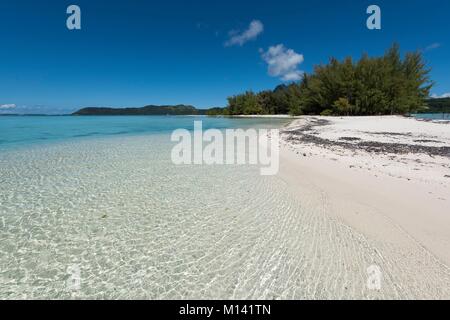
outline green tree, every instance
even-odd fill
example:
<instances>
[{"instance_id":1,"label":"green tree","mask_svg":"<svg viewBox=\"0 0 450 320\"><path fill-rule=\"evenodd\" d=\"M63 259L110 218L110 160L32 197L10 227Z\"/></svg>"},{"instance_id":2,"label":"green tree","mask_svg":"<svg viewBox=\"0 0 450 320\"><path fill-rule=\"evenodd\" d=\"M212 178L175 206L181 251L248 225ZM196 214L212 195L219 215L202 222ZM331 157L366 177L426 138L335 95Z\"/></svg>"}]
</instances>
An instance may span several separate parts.
<instances>
[{"instance_id":1,"label":"green tree","mask_svg":"<svg viewBox=\"0 0 450 320\"><path fill-rule=\"evenodd\" d=\"M331 57L329 63L316 66L311 74L305 74L301 82L280 85L272 91L268 90L255 94L250 91L243 94L228 98L228 106L226 110L231 114L320 114L325 110L334 110L337 114L359 115L404 114L421 110L433 84L429 76L430 70L426 66L420 52L408 53L402 58L398 44L394 44L382 57L376 57L372 58L365 54L356 63L349 57L341 61Z\"/></svg>"},{"instance_id":2,"label":"green tree","mask_svg":"<svg viewBox=\"0 0 450 320\"><path fill-rule=\"evenodd\" d=\"M333 106L335 110L336 113L342 115L350 115L353 109L353 107L350 103L348 99L349 98L340 98L334 102Z\"/></svg>"}]
</instances>

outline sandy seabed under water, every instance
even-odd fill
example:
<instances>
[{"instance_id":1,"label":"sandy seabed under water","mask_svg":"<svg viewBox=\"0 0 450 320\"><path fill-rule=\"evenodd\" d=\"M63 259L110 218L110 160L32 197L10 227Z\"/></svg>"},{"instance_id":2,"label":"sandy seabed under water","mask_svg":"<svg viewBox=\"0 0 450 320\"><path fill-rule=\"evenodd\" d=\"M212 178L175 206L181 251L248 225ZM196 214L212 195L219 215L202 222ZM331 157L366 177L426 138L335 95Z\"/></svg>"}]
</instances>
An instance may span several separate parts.
<instances>
[{"instance_id":1,"label":"sandy seabed under water","mask_svg":"<svg viewBox=\"0 0 450 320\"><path fill-rule=\"evenodd\" d=\"M285 183L276 177L261 177L257 167L241 166L174 166L170 160L171 143L166 135L104 138L58 143L2 152L0 158L0 299L69 298L122 299L282 299L405 298L448 296L449 273L444 269L433 274L430 283L441 283L441 287L424 287L402 272L393 260L386 259L377 249L377 245L346 225L327 215L327 201L319 194L294 197ZM369 290L367 286L367 268L374 264L385 270L381 290ZM67 285L71 275L67 268L76 265L80 271L80 290L73 290Z\"/></svg>"}]
</instances>

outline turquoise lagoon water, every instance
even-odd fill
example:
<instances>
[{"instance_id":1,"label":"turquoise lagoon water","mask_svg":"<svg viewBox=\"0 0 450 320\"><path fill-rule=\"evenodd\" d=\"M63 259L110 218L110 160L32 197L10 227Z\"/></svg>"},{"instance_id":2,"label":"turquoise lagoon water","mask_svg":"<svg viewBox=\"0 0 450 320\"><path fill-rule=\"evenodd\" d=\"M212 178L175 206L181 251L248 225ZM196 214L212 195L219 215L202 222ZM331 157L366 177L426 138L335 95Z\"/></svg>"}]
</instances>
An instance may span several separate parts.
<instances>
[{"instance_id":1,"label":"turquoise lagoon water","mask_svg":"<svg viewBox=\"0 0 450 320\"><path fill-rule=\"evenodd\" d=\"M73 139L111 136L165 134L169 133L176 129L181 128L192 130L194 120L202 120L204 129L213 128L221 129L228 128L247 128L253 126L259 126L267 128L277 127L286 122L286 120L274 119L244 119L212 117L166 116L116 116L112 117L98 116L83 117L71 116L0 116L0 148L24 146L45 142L67 141Z\"/></svg>"},{"instance_id":2,"label":"turquoise lagoon water","mask_svg":"<svg viewBox=\"0 0 450 320\"><path fill-rule=\"evenodd\" d=\"M0 119L0 299L247 299L396 298L433 297L445 295L443 278L430 271L429 285L414 282L404 270L416 265L402 266L383 254L385 249L327 214L328 204L321 191L313 188L307 193L294 193L281 177L260 177L259 168L250 166L174 166L170 159L171 148L170 133L175 128L193 128L194 117L73 117L7 116ZM284 124L285 120L214 118L202 117L204 128L278 127ZM386 273L381 291L371 291L366 288L367 267L377 263ZM426 266L419 265L420 270L426 272Z\"/></svg>"},{"instance_id":3,"label":"turquoise lagoon water","mask_svg":"<svg viewBox=\"0 0 450 320\"><path fill-rule=\"evenodd\" d=\"M450 121L450 114L446 113L425 113L423 114L414 114L413 116L418 119L433 120L446 120Z\"/></svg>"}]
</instances>

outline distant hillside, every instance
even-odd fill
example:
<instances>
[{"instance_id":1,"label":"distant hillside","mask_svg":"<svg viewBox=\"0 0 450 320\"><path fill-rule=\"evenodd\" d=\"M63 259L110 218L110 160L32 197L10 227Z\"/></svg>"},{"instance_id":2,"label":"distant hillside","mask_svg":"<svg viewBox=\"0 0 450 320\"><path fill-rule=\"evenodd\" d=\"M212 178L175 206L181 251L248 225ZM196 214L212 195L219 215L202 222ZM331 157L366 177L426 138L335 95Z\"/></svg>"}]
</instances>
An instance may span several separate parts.
<instances>
[{"instance_id":1,"label":"distant hillside","mask_svg":"<svg viewBox=\"0 0 450 320\"><path fill-rule=\"evenodd\" d=\"M437 98L435 99L428 99L426 102L428 106L429 107L422 111L422 113L450 113L450 98Z\"/></svg>"},{"instance_id":2,"label":"distant hillside","mask_svg":"<svg viewBox=\"0 0 450 320\"><path fill-rule=\"evenodd\" d=\"M202 115L206 114L207 110L199 110L192 106L188 105L176 105L172 106L168 105L163 106L149 105L144 107L138 108L97 108L93 107L80 109L72 114L75 115L85 116L92 115Z\"/></svg>"}]
</instances>

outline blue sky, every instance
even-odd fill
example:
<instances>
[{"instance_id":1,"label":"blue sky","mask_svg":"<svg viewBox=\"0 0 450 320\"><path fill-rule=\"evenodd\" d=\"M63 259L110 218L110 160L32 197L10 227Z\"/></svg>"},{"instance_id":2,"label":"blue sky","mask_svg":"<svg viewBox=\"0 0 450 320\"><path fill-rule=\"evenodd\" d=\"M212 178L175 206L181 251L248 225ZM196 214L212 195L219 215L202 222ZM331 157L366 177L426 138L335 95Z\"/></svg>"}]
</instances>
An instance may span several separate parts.
<instances>
[{"instance_id":1,"label":"blue sky","mask_svg":"<svg viewBox=\"0 0 450 320\"><path fill-rule=\"evenodd\" d=\"M327 62L330 56L341 58L350 55L357 58L364 52L379 56L396 40L404 51L423 50L425 58L432 70L432 79L437 82L432 92L439 96L450 92L450 2L446 0L374 0L254 1L172 1L104 0L40 1L2 0L0 4L0 112L47 113L63 113L87 106L109 106L113 107L142 106L148 104L192 104L201 108L225 105L227 96L247 90L271 89L287 80L296 80L302 71L310 72L314 65ZM382 30L367 30L366 25L366 8L373 3L379 5L382 11ZM81 30L67 30L66 25L66 8L74 3L81 8Z\"/></svg>"}]
</instances>

